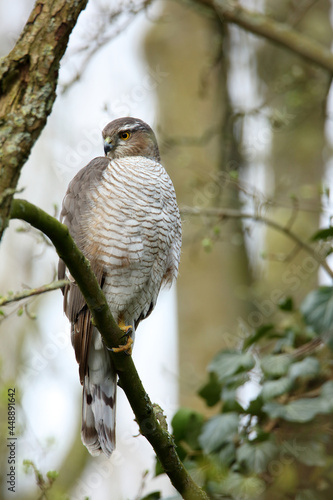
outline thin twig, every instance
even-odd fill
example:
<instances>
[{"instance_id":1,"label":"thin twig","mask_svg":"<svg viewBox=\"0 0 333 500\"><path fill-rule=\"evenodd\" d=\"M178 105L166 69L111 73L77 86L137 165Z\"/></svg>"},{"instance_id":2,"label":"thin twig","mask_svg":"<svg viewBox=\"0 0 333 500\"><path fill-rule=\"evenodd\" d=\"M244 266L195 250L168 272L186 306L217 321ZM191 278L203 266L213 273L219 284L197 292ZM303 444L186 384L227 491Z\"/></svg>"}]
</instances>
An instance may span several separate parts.
<instances>
[{"instance_id":1,"label":"thin twig","mask_svg":"<svg viewBox=\"0 0 333 500\"><path fill-rule=\"evenodd\" d=\"M299 202L298 198L294 198L293 196L292 201L292 211L288 221L287 222L285 226L287 229L291 230L291 229L293 225L296 220L298 214L299 208Z\"/></svg>"},{"instance_id":2,"label":"thin twig","mask_svg":"<svg viewBox=\"0 0 333 500\"><path fill-rule=\"evenodd\" d=\"M64 287L69 281L65 279L64 280L54 281L50 283L36 288L23 290L14 294L15 293L9 293L5 296L0 296L0 307L8 304L14 302L31 297L32 296L38 295L54 290Z\"/></svg>"},{"instance_id":3,"label":"thin twig","mask_svg":"<svg viewBox=\"0 0 333 500\"><path fill-rule=\"evenodd\" d=\"M285 48L332 73L333 73L333 56L330 49L316 41L292 28L288 25L277 21L263 14L245 9L238 3L222 0L192 0L191 3L195 5L205 6L215 12L222 22L233 23L256 35L263 37Z\"/></svg>"},{"instance_id":4,"label":"thin twig","mask_svg":"<svg viewBox=\"0 0 333 500\"><path fill-rule=\"evenodd\" d=\"M137 14L148 9L153 0L143 0L137 4L131 2L127 5L121 2L116 11L109 11L102 9L98 14L95 33L88 39L86 43L68 55L64 62L65 64L67 59L71 59L75 55L84 54L79 68L71 78L67 82L60 85L60 90L61 94L65 94L72 85L80 80L86 68L93 57L101 48L126 30L133 21L137 18ZM121 22L121 18L125 13L129 17ZM112 29L118 21L119 25L116 29L110 30L110 26ZM102 20L102 26L100 23Z\"/></svg>"},{"instance_id":5,"label":"thin twig","mask_svg":"<svg viewBox=\"0 0 333 500\"><path fill-rule=\"evenodd\" d=\"M333 270L328 265L326 261L318 255L316 251L310 245L305 242L290 229L267 217L259 214L244 213L236 209L216 208L183 207L181 211L182 215L207 216L217 217L221 219L229 218L240 219L250 219L264 224L273 228L278 231L283 233L296 243L301 248L311 255L333 280Z\"/></svg>"},{"instance_id":6,"label":"thin twig","mask_svg":"<svg viewBox=\"0 0 333 500\"><path fill-rule=\"evenodd\" d=\"M292 351L291 355L295 359L299 357L307 356L315 351L321 346L323 345L323 341L320 337L316 337L307 343L298 348L293 352Z\"/></svg>"},{"instance_id":7,"label":"thin twig","mask_svg":"<svg viewBox=\"0 0 333 500\"><path fill-rule=\"evenodd\" d=\"M293 11L289 17L289 21L290 25L294 27L295 26L302 20L307 13L318 1L319 0L307 0L309 1L304 1L302 6L302 3L297 3L297 7L299 10Z\"/></svg>"}]
</instances>

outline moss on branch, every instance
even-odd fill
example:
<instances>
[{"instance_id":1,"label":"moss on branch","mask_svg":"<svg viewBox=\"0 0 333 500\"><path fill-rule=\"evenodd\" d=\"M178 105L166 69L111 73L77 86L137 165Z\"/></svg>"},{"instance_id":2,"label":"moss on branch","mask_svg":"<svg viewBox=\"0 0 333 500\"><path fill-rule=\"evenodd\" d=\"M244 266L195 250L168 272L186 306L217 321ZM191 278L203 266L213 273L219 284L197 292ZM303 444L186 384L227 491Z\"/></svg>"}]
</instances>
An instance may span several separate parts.
<instances>
[{"instance_id":1,"label":"moss on branch","mask_svg":"<svg viewBox=\"0 0 333 500\"><path fill-rule=\"evenodd\" d=\"M24 220L47 235L54 245L59 256L65 263L84 296L92 315L95 324L102 336L107 348L117 347L123 340L123 333L119 328L112 316L103 293L92 270L89 262L79 250L69 233L68 228L56 219L34 205L24 200L16 199L12 201L11 218ZM115 367L118 373L120 384L128 399L139 425L140 431L147 439L155 450L156 454L171 482L185 500L208 500L206 493L196 485L184 467L177 454L172 437L167 431L162 428L156 417L153 406L144 388L137 372L131 356L122 353L116 354L110 352Z\"/></svg>"}]
</instances>

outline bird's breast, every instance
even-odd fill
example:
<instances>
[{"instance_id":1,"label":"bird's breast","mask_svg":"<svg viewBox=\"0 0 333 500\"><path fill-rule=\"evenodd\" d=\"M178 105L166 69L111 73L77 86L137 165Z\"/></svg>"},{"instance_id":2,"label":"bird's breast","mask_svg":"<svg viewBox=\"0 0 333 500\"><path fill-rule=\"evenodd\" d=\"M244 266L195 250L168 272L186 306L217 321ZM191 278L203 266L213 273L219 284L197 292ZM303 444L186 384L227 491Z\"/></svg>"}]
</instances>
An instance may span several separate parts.
<instances>
[{"instance_id":1,"label":"bird's breast","mask_svg":"<svg viewBox=\"0 0 333 500\"><path fill-rule=\"evenodd\" d=\"M158 252L163 250L163 241L167 240L168 226L165 214L162 192L163 188L163 167L150 160L140 161L130 158L110 162L110 166L105 172L101 183L91 193L91 210L89 216L89 232L87 246L87 253L95 260L107 267L117 268L145 266L152 266Z\"/></svg>"}]
</instances>

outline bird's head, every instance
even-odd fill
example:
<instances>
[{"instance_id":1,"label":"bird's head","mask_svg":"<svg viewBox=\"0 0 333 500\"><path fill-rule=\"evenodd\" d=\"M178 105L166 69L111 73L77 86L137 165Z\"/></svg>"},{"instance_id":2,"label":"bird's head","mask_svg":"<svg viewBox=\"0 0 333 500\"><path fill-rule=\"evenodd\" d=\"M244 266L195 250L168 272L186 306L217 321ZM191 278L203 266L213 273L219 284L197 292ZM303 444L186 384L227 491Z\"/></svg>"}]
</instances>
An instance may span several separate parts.
<instances>
[{"instance_id":1,"label":"bird's head","mask_svg":"<svg viewBox=\"0 0 333 500\"><path fill-rule=\"evenodd\" d=\"M129 117L117 119L111 122L104 128L102 133L104 141L104 148L105 154L108 158L113 159L129 156L143 156L152 159L156 161L160 161L159 151L155 134L148 124L139 119Z\"/></svg>"}]
</instances>

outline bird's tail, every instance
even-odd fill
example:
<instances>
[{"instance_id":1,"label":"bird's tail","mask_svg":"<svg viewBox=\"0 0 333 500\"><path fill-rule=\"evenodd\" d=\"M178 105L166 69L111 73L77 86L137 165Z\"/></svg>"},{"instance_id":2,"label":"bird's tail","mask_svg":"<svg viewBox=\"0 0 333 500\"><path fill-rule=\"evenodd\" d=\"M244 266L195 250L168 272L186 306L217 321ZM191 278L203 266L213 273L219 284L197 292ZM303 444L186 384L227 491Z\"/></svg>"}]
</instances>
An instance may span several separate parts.
<instances>
[{"instance_id":1,"label":"bird's tail","mask_svg":"<svg viewBox=\"0 0 333 500\"><path fill-rule=\"evenodd\" d=\"M95 456L99 455L102 450L107 457L110 457L115 447L115 428L117 375L112 365L109 354L101 339L100 334L94 329L93 337L90 346L88 360L88 369L83 381L82 418L82 423L81 436L83 444L86 446L91 455Z\"/></svg>"}]
</instances>

